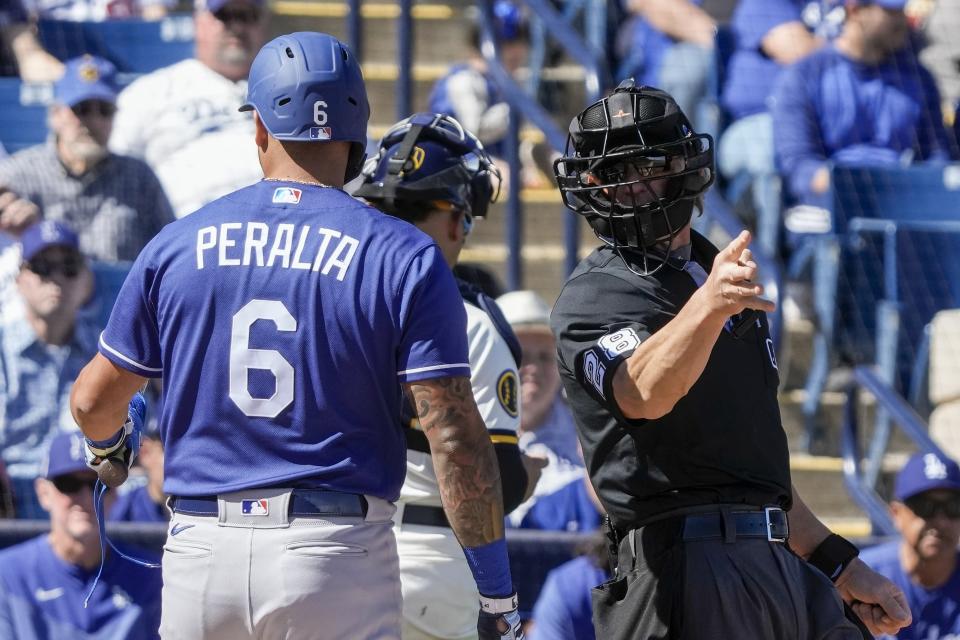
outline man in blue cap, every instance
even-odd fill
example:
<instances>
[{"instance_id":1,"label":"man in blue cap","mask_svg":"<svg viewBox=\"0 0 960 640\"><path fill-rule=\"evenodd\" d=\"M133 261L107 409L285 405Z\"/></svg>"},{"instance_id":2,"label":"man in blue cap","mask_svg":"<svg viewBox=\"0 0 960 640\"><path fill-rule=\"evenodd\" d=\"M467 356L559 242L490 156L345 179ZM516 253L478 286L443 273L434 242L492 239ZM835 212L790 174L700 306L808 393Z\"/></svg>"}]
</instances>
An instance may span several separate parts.
<instances>
[{"instance_id":1,"label":"man in blue cap","mask_svg":"<svg viewBox=\"0 0 960 640\"><path fill-rule=\"evenodd\" d=\"M63 77L56 83L48 120L51 136L47 143L23 150L0 163L0 230L15 235L40 218L68 222L78 232L82 251L97 259L108 261L132 261L143 247L173 216L169 203L153 171L143 161L110 153L107 148L113 125L117 94L114 65L94 56L85 55L67 62Z\"/></svg>"},{"instance_id":2,"label":"man in blue cap","mask_svg":"<svg viewBox=\"0 0 960 640\"><path fill-rule=\"evenodd\" d=\"M960 639L960 567L957 562L960 537L960 465L939 453L922 453L912 456L895 480L894 499L890 504L890 513L901 536L899 540L865 550L861 556L864 562L899 586L906 596L914 619L910 625L900 630L896 637L902 640Z\"/></svg>"},{"instance_id":3,"label":"man in blue cap","mask_svg":"<svg viewBox=\"0 0 960 640\"><path fill-rule=\"evenodd\" d=\"M41 503L50 516L50 532L0 552L0 637L22 640L41 640L51 638L84 638L90 640L150 640L159 636L161 572L123 561L112 554L107 556L99 581L94 590L90 590L100 565L101 550L93 504L93 489L97 476L85 464L83 437L78 433L62 433L53 440L45 457L43 475L35 481L35 487ZM89 593L90 599L85 608L84 600Z\"/></svg>"},{"instance_id":4,"label":"man in blue cap","mask_svg":"<svg viewBox=\"0 0 960 640\"><path fill-rule=\"evenodd\" d=\"M73 425L68 406L70 386L85 362L96 350L98 327L88 314L79 312L93 296L93 277L79 248L77 235L63 224L47 220L28 228L20 239L21 260L13 295L0 306L0 452L12 481L16 517L37 519L46 517L33 492L33 481L39 473L43 453L56 433Z\"/></svg>"},{"instance_id":5,"label":"man in blue cap","mask_svg":"<svg viewBox=\"0 0 960 640\"><path fill-rule=\"evenodd\" d=\"M831 4L842 4L847 13L840 35L834 42L787 68L778 79L771 97L776 160L788 191L797 202L826 207L830 183L829 163L890 166L923 161L947 161L950 145L942 120L939 94L932 76L920 63L910 43L910 30L904 10L905 0L831 0Z\"/></svg>"}]
</instances>

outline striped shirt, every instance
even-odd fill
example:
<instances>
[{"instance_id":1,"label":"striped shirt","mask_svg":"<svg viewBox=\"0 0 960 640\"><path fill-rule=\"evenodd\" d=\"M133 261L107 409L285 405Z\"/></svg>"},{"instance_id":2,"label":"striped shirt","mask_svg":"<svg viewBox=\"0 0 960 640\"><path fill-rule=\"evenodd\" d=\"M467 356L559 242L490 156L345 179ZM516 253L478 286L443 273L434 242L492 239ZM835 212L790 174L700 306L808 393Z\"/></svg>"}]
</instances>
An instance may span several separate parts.
<instances>
[{"instance_id":1,"label":"striped shirt","mask_svg":"<svg viewBox=\"0 0 960 640\"><path fill-rule=\"evenodd\" d=\"M38 205L44 218L66 223L79 234L81 251L94 258L108 262L133 261L146 244L173 216L169 202L152 170L141 160L113 154L82 175L76 176L67 171L57 155L53 140L47 143L26 149L0 161L0 185L6 186Z\"/></svg>"}]
</instances>

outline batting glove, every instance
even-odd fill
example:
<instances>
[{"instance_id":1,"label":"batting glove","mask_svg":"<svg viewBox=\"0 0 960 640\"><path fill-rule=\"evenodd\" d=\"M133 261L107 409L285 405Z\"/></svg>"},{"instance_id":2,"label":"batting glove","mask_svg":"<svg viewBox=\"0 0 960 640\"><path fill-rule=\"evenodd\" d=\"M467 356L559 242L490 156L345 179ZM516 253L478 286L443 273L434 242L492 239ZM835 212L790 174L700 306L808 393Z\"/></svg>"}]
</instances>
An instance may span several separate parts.
<instances>
[{"instance_id":1,"label":"batting glove","mask_svg":"<svg viewBox=\"0 0 960 640\"><path fill-rule=\"evenodd\" d=\"M521 622L518 610L518 600L516 594L506 598L490 598L480 595L480 609L478 621L478 632L479 640L523 640L524 636L521 629Z\"/></svg>"},{"instance_id":2,"label":"batting glove","mask_svg":"<svg viewBox=\"0 0 960 640\"><path fill-rule=\"evenodd\" d=\"M85 453L87 466L96 471L101 481L110 488L115 488L123 484L127 478L129 469L134 460L140 444L140 437L144 422L146 404L142 393L137 392L129 402L127 419L118 434L107 444L86 439L86 449Z\"/></svg>"}]
</instances>

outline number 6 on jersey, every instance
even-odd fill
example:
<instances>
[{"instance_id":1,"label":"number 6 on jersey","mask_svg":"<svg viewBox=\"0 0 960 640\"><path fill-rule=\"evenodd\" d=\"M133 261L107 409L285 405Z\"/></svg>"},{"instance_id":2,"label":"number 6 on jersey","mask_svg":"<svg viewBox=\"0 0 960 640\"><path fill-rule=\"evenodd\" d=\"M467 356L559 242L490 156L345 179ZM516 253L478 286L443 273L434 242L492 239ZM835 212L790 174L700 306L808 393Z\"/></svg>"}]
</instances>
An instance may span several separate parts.
<instances>
[{"instance_id":1,"label":"number 6 on jersey","mask_svg":"<svg viewBox=\"0 0 960 640\"><path fill-rule=\"evenodd\" d=\"M258 320L268 320L274 323L278 331L293 332L297 330L297 322L282 302L274 300L252 299L233 316L231 338L229 369L229 397L246 416L274 418L293 402L295 372L293 366L276 350L250 349L249 344L250 327ZM252 369L268 370L275 378L275 392L270 398L256 398L251 395L248 386L248 372Z\"/></svg>"}]
</instances>

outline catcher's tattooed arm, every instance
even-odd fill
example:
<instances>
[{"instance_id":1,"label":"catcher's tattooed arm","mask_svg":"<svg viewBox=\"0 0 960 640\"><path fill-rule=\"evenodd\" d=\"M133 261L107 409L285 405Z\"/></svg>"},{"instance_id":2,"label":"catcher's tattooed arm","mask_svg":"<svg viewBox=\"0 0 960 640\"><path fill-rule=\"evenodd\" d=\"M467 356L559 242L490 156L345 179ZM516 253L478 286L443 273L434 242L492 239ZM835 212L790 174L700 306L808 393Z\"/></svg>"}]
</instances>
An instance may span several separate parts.
<instances>
[{"instance_id":1,"label":"catcher's tattooed arm","mask_svg":"<svg viewBox=\"0 0 960 640\"><path fill-rule=\"evenodd\" d=\"M423 430L430 444L433 462L445 511L452 528L463 547L478 547L503 538L504 528L501 483L495 454L489 435L474 401L470 381L467 377L449 377L415 382L407 385Z\"/></svg>"}]
</instances>

